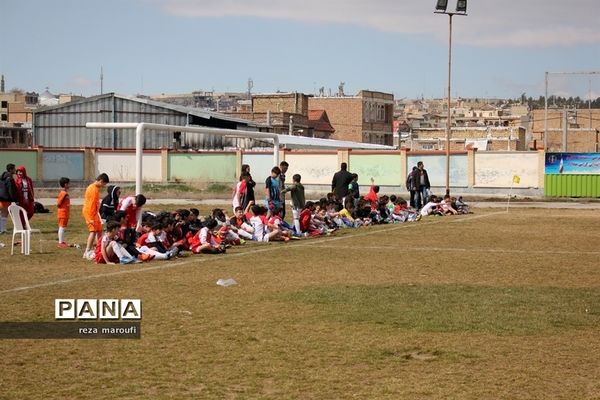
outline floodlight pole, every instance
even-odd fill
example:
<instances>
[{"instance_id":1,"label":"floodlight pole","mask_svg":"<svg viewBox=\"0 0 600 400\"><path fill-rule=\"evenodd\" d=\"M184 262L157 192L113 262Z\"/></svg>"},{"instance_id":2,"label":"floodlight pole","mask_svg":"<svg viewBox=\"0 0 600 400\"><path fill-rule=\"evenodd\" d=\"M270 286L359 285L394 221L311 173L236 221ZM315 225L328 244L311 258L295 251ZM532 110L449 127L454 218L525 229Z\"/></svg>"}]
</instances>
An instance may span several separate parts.
<instances>
[{"instance_id":1,"label":"floodlight pole","mask_svg":"<svg viewBox=\"0 0 600 400\"><path fill-rule=\"evenodd\" d=\"M548 140L547 136L548 124L548 77L549 73L547 70L545 73L545 86L544 107L544 152L548 153Z\"/></svg>"},{"instance_id":2,"label":"floodlight pole","mask_svg":"<svg viewBox=\"0 0 600 400\"><path fill-rule=\"evenodd\" d=\"M439 8L439 4L434 13L443 14L447 14L449 18L449 28L448 51L448 68L447 109L447 115L445 148L446 168L445 173L446 177L445 187L446 191L446 195L450 195L450 148L451 128L452 124L451 117L451 74L452 52L452 17L455 15L459 15L466 16L466 3L464 9L456 12L449 12L444 9L447 7L447 1L446 3ZM441 4L445 2L437 2Z\"/></svg>"},{"instance_id":3,"label":"floodlight pole","mask_svg":"<svg viewBox=\"0 0 600 400\"><path fill-rule=\"evenodd\" d=\"M447 102L447 115L445 160L446 167L445 174L446 172L445 180L446 178L445 185L446 195L450 195L450 147L451 125L451 68L452 46L452 20L453 14L449 12L449 27L448 62L448 84L447 93L448 97Z\"/></svg>"}]
</instances>

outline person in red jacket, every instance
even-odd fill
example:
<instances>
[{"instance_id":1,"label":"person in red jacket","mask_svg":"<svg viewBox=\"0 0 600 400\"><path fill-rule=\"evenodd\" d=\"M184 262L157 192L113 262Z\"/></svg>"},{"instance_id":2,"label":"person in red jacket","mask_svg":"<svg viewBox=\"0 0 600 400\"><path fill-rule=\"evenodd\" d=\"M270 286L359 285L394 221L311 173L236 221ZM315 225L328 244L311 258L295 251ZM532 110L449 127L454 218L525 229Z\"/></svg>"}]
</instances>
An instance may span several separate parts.
<instances>
[{"instance_id":1,"label":"person in red jacket","mask_svg":"<svg viewBox=\"0 0 600 400\"><path fill-rule=\"evenodd\" d=\"M26 170L24 166L19 166L16 170L17 175L15 181L17 188L17 202L20 206L26 210L28 219L32 218L34 214L34 192L32 180L28 176Z\"/></svg>"}]
</instances>

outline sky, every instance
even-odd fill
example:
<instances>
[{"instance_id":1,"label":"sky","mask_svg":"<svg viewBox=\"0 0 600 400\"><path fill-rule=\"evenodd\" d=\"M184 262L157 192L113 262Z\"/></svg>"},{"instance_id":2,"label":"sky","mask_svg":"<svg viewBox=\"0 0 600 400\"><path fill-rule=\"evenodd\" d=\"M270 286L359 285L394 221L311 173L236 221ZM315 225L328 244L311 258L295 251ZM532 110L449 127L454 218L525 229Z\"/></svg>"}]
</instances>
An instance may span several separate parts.
<instances>
[{"instance_id":1,"label":"sky","mask_svg":"<svg viewBox=\"0 0 600 400\"><path fill-rule=\"evenodd\" d=\"M246 92L249 78L253 81L252 93L290 92L317 93L320 86L335 93L341 81L346 94L354 94L361 90L374 90L393 93L396 99L446 97L448 73L448 15L434 14L435 0L36 0L0 0L0 73L5 75L7 89L18 88L29 91L78 94L88 96L100 93L100 69L104 71L104 91L130 95L140 94L187 93L195 90ZM522 93L534 97L544 95L544 72L599 72L593 75L549 74L549 93L563 96L600 97L600 31L598 23L599 0L468 0L468 16L453 16L451 96L478 98L519 98ZM448 10L453 9L456 1L450 0Z\"/></svg>"}]
</instances>

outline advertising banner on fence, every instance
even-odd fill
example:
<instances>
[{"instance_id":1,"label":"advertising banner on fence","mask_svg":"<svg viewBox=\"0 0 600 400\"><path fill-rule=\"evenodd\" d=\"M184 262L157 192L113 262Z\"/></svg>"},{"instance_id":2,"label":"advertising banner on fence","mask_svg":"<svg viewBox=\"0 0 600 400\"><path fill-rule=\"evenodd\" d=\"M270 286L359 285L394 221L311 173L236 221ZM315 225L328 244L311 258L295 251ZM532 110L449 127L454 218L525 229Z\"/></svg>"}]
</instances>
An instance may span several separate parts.
<instances>
[{"instance_id":1,"label":"advertising banner on fence","mask_svg":"<svg viewBox=\"0 0 600 400\"><path fill-rule=\"evenodd\" d=\"M546 153L545 158L545 174L588 174L600 175L600 153Z\"/></svg>"}]
</instances>

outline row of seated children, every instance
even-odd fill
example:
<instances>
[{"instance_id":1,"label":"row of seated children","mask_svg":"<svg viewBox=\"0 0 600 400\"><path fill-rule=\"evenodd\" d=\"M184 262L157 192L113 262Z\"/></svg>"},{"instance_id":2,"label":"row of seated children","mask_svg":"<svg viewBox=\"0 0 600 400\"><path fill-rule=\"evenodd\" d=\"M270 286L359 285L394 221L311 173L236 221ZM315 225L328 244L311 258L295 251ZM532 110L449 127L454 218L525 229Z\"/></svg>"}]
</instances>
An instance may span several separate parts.
<instances>
[{"instance_id":1,"label":"row of seated children","mask_svg":"<svg viewBox=\"0 0 600 400\"><path fill-rule=\"evenodd\" d=\"M179 209L172 213L162 212L158 214L144 213L140 227L133 222L135 218L132 210L118 210L107 220L105 233L96 245L95 262L111 264L118 263L127 264L153 260L168 260L185 251L190 251L195 254L204 253L224 253L229 246L243 244L247 239L259 242L286 241L299 236L316 236L330 233L339 228L364 226L374 224L394 223L415 221L426 215L440 215L468 213L468 206L460 199L455 201L448 196L443 200L433 196L420 212L408 206L406 201L393 195L378 196L379 187L371 185L370 193L356 201L348 197L343 206L332 194L318 202L308 201L298 215L300 232L282 219L279 210L272 210L271 216L267 217L267 208L250 202L245 210L237 206L231 219L223 209L214 209L211 215L201 220L197 209Z\"/></svg>"},{"instance_id":2,"label":"row of seated children","mask_svg":"<svg viewBox=\"0 0 600 400\"><path fill-rule=\"evenodd\" d=\"M220 231L228 241L233 239L233 244L237 244L235 240L251 240L259 242L282 241L289 241L292 235L292 229L290 225L281 218L281 209L273 209L269 218L267 208L250 201L245 211L239 206L235 207L234 214L230 219L224 210L220 209L213 210L213 218L219 221L220 227Z\"/></svg>"},{"instance_id":3,"label":"row of seated children","mask_svg":"<svg viewBox=\"0 0 600 400\"><path fill-rule=\"evenodd\" d=\"M340 228L365 226L373 224L383 224L415 221L420 219L418 211L409 206L405 200L394 195L390 196L385 195L379 196L379 187L375 185L373 180L369 192L364 196L357 198L349 197L345 198L343 204L332 193L318 202L307 202L300 214L300 227L303 234L313 236L330 233L334 230Z\"/></svg>"},{"instance_id":4,"label":"row of seated children","mask_svg":"<svg viewBox=\"0 0 600 400\"><path fill-rule=\"evenodd\" d=\"M127 212L118 210L106 221L106 231L96 245L95 258L97 263L113 264L118 263L127 264L153 260L167 260L190 250L193 254L205 253L224 253L229 246L243 244L247 239L260 242L279 241L289 241L292 234L292 228L280 218L279 211L267 219L267 208L250 203L244 213L240 206L236 208L235 215L230 218L224 210L216 208L211 214L200 221L198 209L179 209L172 213L162 212L156 215L148 212L144 213L139 229L127 221Z\"/></svg>"},{"instance_id":5,"label":"row of seated children","mask_svg":"<svg viewBox=\"0 0 600 400\"><path fill-rule=\"evenodd\" d=\"M467 214L470 212L467 204L463 202L462 197L456 198L446 195L442 198L434 195L431 195L427 202L420 211L421 216L435 215L440 216L463 214Z\"/></svg>"},{"instance_id":6,"label":"row of seated children","mask_svg":"<svg viewBox=\"0 0 600 400\"><path fill-rule=\"evenodd\" d=\"M181 233L180 225L176 230L177 221L173 216L166 214L144 218L138 230L135 224L128 222L127 213L124 209L115 212L106 222L105 232L101 239L96 243L95 258L96 263L116 264L114 263L128 264L154 260L169 259L177 255L186 241L176 233Z\"/></svg>"}]
</instances>

